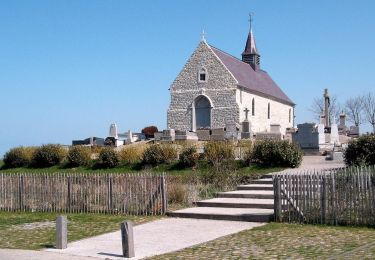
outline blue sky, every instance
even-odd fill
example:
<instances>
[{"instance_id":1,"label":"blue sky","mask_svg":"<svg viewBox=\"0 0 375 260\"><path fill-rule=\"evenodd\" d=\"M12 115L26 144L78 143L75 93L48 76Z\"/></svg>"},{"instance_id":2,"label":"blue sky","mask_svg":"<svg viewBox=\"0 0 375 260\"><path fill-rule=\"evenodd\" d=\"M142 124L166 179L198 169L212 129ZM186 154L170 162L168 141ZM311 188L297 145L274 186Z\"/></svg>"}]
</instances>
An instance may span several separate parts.
<instances>
[{"instance_id":1,"label":"blue sky","mask_svg":"<svg viewBox=\"0 0 375 260\"><path fill-rule=\"evenodd\" d=\"M248 20L249 11L255 12L254 31L261 57L262 66L296 104L296 122L314 121L309 109L314 97L321 96L325 87L342 101L352 96L375 90L375 14L375 1L370 0L344 1L323 0L307 1L290 0L280 1L251 0L243 1L204 0L200 1L135 1L109 0L33 1L1 0L0 5L0 94L0 156L11 147L22 145L39 145L45 143L55 143L70 144L72 139L79 139L91 136L106 137L110 123L116 122L123 133L129 129L138 131L147 125L156 125L162 129L166 127L166 112L170 99L168 88L200 41L200 32L205 29L207 42L239 58L244 47L249 27Z\"/></svg>"}]
</instances>

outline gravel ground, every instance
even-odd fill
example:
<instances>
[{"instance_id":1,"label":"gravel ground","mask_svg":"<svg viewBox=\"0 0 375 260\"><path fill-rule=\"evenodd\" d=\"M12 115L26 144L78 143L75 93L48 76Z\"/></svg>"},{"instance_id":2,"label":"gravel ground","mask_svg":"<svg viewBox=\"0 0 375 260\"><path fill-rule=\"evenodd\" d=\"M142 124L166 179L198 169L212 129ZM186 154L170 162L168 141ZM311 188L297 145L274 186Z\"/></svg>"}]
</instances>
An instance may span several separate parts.
<instances>
[{"instance_id":1,"label":"gravel ground","mask_svg":"<svg viewBox=\"0 0 375 260\"><path fill-rule=\"evenodd\" d=\"M375 234L374 229L362 228L336 227L284 224L272 223L265 226L248 230L242 232L217 239L213 241L172 253L157 256L149 259L157 260L155 259L375 259Z\"/></svg>"}]
</instances>

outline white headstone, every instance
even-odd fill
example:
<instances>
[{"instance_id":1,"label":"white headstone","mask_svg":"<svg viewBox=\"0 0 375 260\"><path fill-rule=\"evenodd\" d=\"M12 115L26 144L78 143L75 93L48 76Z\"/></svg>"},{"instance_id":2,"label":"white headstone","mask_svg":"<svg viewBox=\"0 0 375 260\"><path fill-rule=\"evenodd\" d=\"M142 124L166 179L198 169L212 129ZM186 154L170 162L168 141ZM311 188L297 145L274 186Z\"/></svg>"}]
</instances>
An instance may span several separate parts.
<instances>
[{"instance_id":1,"label":"white headstone","mask_svg":"<svg viewBox=\"0 0 375 260\"><path fill-rule=\"evenodd\" d=\"M127 137L126 143L127 142L128 143L132 143L133 141L133 135L131 130L128 130Z\"/></svg>"},{"instance_id":2,"label":"white headstone","mask_svg":"<svg viewBox=\"0 0 375 260\"><path fill-rule=\"evenodd\" d=\"M324 144L325 142L325 135L324 128L324 124L320 123L322 124L318 124L318 130L319 136L318 134L319 144Z\"/></svg>"},{"instance_id":3,"label":"white headstone","mask_svg":"<svg viewBox=\"0 0 375 260\"><path fill-rule=\"evenodd\" d=\"M117 125L114 123L110 125L109 136L109 137L113 137L117 139L118 139L118 136Z\"/></svg>"},{"instance_id":4,"label":"white headstone","mask_svg":"<svg viewBox=\"0 0 375 260\"><path fill-rule=\"evenodd\" d=\"M332 123L334 124L331 124L331 144L333 144L340 145L339 138L338 127L336 123Z\"/></svg>"}]
</instances>

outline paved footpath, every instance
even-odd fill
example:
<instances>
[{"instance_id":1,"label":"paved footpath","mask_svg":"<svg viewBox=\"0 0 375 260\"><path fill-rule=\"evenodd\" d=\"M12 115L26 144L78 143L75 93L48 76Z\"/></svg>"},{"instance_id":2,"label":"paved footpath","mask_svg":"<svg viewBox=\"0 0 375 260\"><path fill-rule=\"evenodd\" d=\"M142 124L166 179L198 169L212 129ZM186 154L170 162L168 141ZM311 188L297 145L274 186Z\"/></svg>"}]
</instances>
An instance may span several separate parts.
<instances>
[{"instance_id":1,"label":"paved footpath","mask_svg":"<svg viewBox=\"0 0 375 260\"><path fill-rule=\"evenodd\" d=\"M135 253L136 257L132 259L137 259L179 250L185 248L244 230L263 225L266 223L262 223L225 221L208 220L169 218L151 222L134 227ZM119 259L123 259L122 252L120 230L102 235L74 242L68 244L68 248L64 250L48 249L42 253L57 253L78 256L87 256L96 258Z\"/></svg>"}]
</instances>

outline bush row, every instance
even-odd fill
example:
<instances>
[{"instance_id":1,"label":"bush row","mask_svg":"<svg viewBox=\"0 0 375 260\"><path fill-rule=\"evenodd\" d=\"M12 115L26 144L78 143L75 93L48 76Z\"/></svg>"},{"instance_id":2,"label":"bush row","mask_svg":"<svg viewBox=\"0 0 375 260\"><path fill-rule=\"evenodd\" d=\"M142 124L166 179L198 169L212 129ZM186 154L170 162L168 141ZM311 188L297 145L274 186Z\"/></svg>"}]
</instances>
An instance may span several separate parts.
<instances>
[{"instance_id":1,"label":"bush row","mask_svg":"<svg viewBox=\"0 0 375 260\"><path fill-rule=\"evenodd\" d=\"M199 161L203 160L217 170L226 165L232 164L235 159L235 147L233 142L215 141L205 143L204 154L199 154L195 146L186 146L179 150L176 145L166 144L154 144L147 146L135 146L127 147L119 151L109 147L102 148L95 151L99 154L96 160L92 160L93 154L93 150L88 147L80 146L74 146L67 150L59 145L50 144L39 147L20 147L14 148L7 152L4 157L4 163L6 168L25 167L48 167L56 165L63 164L68 167L91 166L95 161L95 167L104 168L112 168L121 165L129 165L138 164L154 166L162 164L173 164L178 162L178 165L183 168L197 167ZM253 163L269 166L297 167L300 163L302 159L302 151L294 144L284 141L264 140L266 141L257 141L252 145L249 141L243 146L246 150L244 161L248 164Z\"/></svg>"}]
</instances>

